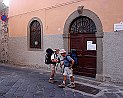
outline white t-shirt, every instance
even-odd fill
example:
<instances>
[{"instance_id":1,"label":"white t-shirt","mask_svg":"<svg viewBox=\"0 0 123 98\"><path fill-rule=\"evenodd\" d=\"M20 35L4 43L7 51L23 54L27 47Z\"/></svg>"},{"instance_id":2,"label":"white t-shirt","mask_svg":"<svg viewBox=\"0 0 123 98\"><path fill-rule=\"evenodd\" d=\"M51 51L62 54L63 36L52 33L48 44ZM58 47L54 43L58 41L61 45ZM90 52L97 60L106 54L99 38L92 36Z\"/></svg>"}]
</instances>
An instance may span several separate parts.
<instances>
[{"instance_id":1,"label":"white t-shirt","mask_svg":"<svg viewBox=\"0 0 123 98\"><path fill-rule=\"evenodd\" d=\"M58 59L58 54L55 54L55 53L51 55L51 60L56 59Z\"/></svg>"}]
</instances>

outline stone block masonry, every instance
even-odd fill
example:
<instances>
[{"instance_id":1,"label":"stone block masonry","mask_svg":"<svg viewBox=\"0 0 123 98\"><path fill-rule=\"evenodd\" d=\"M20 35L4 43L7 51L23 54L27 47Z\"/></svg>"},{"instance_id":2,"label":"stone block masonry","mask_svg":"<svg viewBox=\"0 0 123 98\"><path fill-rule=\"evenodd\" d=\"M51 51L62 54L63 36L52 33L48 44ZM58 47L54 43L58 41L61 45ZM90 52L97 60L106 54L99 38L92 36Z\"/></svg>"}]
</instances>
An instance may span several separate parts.
<instances>
[{"instance_id":1,"label":"stone block masonry","mask_svg":"<svg viewBox=\"0 0 123 98\"><path fill-rule=\"evenodd\" d=\"M8 20L5 21L1 20L0 21L0 62L5 63L9 62L8 61ZM6 8L0 11L1 12L0 15L1 17L3 15L8 16L8 8Z\"/></svg>"}]
</instances>

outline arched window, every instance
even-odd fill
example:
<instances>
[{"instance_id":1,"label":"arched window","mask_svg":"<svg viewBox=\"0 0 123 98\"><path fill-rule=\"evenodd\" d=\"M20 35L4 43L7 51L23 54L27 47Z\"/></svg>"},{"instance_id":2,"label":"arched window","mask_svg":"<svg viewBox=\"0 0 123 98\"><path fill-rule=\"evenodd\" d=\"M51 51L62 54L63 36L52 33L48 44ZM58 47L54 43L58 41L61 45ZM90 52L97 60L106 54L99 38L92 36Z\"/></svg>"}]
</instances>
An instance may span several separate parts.
<instances>
[{"instance_id":1,"label":"arched window","mask_svg":"<svg viewBox=\"0 0 123 98\"><path fill-rule=\"evenodd\" d=\"M39 18L35 18L31 19L31 21L29 22L28 29L28 42L29 50L38 50L42 49L42 23Z\"/></svg>"},{"instance_id":2,"label":"arched window","mask_svg":"<svg viewBox=\"0 0 123 98\"><path fill-rule=\"evenodd\" d=\"M78 17L72 21L72 24L71 22L69 32L72 33L93 33L97 32L95 24L92 19L88 18L90 17L83 16L79 16L81 17Z\"/></svg>"}]
</instances>

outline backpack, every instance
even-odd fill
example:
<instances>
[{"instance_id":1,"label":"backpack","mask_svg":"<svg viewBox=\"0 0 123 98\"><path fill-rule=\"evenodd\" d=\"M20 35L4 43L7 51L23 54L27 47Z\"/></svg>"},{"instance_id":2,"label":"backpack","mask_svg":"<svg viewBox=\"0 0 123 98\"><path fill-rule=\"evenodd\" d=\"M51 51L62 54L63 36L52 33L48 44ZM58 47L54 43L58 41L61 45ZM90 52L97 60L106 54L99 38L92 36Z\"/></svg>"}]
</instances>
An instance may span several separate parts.
<instances>
[{"instance_id":1,"label":"backpack","mask_svg":"<svg viewBox=\"0 0 123 98\"><path fill-rule=\"evenodd\" d=\"M71 52L68 52L70 53L66 56L66 60L70 62L71 63L67 58L67 56L70 56L74 61L73 68L76 68L78 65L78 59L77 55L76 50L71 50Z\"/></svg>"},{"instance_id":2,"label":"backpack","mask_svg":"<svg viewBox=\"0 0 123 98\"><path fill-rule=\"evenodd\" d=\"M50 48L49 47L46 51L45 58L45 64L51 64L52 60L51 62L51 55L55 52Z\"/></svg>"}]
</instances>

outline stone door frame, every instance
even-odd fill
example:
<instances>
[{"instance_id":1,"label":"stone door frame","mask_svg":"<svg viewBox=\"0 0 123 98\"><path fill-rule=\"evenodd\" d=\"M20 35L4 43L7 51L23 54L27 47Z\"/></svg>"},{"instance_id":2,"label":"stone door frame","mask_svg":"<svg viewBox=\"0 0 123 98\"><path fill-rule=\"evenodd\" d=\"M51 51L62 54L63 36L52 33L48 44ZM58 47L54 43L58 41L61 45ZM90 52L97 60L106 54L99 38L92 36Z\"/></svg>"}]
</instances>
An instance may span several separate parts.
<instances>
[{"instance_id":1,"label":"stone door frame","mask_svg":"<svg viewBox=\"0 0 123 98\"><path fill-rule=\"evenodd\" d=\"M69 28L72 21L76 18L80 16L86 16L93 20L96 26L97 32L96 31L97 49L97 67L96 76L96 80L102 81L103 79L103 44L102 40L103 36L104 32L103 34L102 24L98 16L93 12L88 9L82 9L81 8L81 13L79 13L80 11L77 10L72 13L67 19L64 26L63 36L64 44L64 49L68 50L67 51L67 53L70 49L70 39Z\"/></svg>"}]
</instances>

